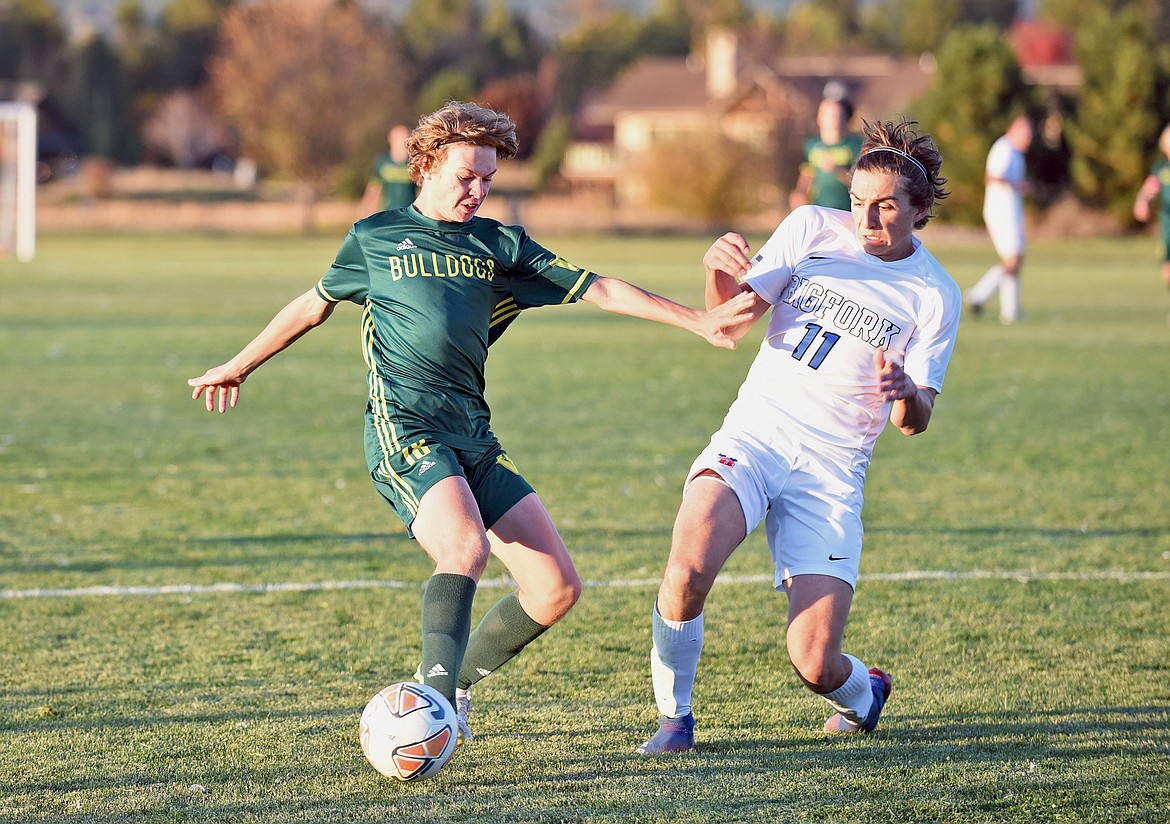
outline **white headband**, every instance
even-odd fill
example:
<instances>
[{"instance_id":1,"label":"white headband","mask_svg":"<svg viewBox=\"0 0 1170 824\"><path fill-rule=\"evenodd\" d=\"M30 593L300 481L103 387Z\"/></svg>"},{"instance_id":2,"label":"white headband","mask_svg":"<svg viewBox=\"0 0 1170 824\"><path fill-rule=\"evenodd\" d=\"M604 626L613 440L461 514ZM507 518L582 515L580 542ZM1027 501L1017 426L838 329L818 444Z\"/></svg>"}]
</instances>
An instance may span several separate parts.
<instances>
[{"instance_id":1,"label":"white headband","mask_svg":"<svg viewBox=\"0 0 1170 824\"><path fill-rule=\"evenodd\" d=\"M910 161L920 169L928 183L930 180L930 176L925 166L918 160L908 153L897 148L886 146L878 146L869 149L862 153L862 157L875 152L889 152L900 156Z\"/></svg>"}]
</instances>

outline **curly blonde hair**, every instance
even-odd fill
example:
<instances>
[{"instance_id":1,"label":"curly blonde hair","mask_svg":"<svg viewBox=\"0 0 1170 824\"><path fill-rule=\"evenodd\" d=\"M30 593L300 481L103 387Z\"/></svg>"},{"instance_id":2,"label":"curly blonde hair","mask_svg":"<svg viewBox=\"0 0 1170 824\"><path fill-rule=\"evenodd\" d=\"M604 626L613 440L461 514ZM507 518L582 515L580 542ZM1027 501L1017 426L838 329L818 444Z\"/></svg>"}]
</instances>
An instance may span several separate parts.
<instances>
[{"instance_id":1,"label":"curly blonde hair","mask_svg":"<svg viewBox=\"0 0 1170 824\"><path fill-rule=\"evenodd\" d=\"M922 229L934 215L934 206L950 194L944 187L948 180L940 175L942 158L932 137L915 131L916 121L903 118L898 121L863 121L861 153L854 166L854 170L900 175L906 182L906 189L913 207L926 210L926 215L914 224L914 229Z\"/></svg>"},{"instance_id":2,"label":"curly blonde hair","mask_svg":"<svg viewBox=\"0 0 1170 824\"><path fill-rule=\"evenodd\" d=\"M407 147L410 158L408 168L411 179L421 185L423 170L436 168L445 161L450 144L464 143L495 148L497 159L503 160L514 156L518 149L515 125L506 114L477 104L451 101L439 110L420 118L418 126L412 131L407 141Z\"/></svg>"}]
</instances>

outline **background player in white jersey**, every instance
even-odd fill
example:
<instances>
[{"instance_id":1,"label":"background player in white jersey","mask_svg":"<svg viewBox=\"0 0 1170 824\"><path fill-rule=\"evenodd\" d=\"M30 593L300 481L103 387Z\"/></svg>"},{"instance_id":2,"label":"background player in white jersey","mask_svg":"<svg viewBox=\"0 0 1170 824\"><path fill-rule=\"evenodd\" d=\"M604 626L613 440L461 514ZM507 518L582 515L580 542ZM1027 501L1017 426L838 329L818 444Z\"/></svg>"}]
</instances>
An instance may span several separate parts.
<instances>
[{"instance_id":1,"label":"background player in white jersey","mask_svg":"<svg viewBox=\"0 0 1170 824\"><path fill-rule=\"evenodd\" d=\"M863 486L874 443L888 419L909 436L926 429L953 347L962 306L960 289L912 233L926 224L937 201L946 196L940 156L929 136L916 134L913 121L864 123L863 146L851 179L851 213L807 205L792 212L753 258L744 237L730 232L716 241L704 255L709 308L750 290L762 298L751 318L729 333L741 335L772 307L765 340L722 426L692 466L674 528L669 558L652 617L651 667L660 728L638 751L645 754L687 751L694 747L692 691L703 641L703 608L719 570L749 532L763 520L775 566L775 586L788 594L787 653L801 681L836 710L824 729L842 732L873 731L892 686L889 676L841 650L861 555Z\"/></svg>"},{"instance_id":2,"label":"background player in white jersey","mask_svg":"<svg viewBox=\"0 0 1170 824\"><path fill-rule=\"evenodd\" d=\"M1019 320L1020 272L1026 247L1023 198L1027 187L1025 155L1033 140L1033 128L1027 116L1019 115L1013 119L1005 134L996 141L989 152L986 163L983 217L999 260L967 293L966 299L974 314L980 314L984 305L998 290L1000 294L1000 320L1007 325Z\"/></svg>"}]
</instances>

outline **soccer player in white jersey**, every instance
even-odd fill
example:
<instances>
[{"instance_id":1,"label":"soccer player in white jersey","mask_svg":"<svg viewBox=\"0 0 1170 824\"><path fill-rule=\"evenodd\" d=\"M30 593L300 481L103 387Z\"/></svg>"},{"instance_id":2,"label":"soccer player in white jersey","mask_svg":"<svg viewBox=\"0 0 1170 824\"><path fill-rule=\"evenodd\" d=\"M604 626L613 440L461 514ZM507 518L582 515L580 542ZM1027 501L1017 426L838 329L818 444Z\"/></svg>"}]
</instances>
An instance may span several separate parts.
<instances>
[{"instance_id":1,"label":"soccer player in white jersey","mask_svg":"<svg viewBox=\"0 0 1170 824\"><path fill-rule=\"evenodd\" d=\"M1014 118L1004 134L993 145L986 160L983 218L997 255L999 259L967 293L966 300L975 316L981 314L984 304L999 290L1000 321L1007 325L1019 320L1020 272L1026 248L1023 196L1027 188L1025 154L1033 141L1033 126L1024 114Z\"/></svg>"},{"instance_id":2,"label":"soccer player in white jersey","mask_svg":"<svg viewBox=\"0 0 1170 824\"><path fill-rule=\"evenodd\" d=\"M805 205L793 211L754 257L744 237L731 232L716 240L704 255L707 305L716 306L747 290L762 297L750 317L729 333L740 336L771 307L771 316L762 346L722 426L691 467L674 528L668 562L652 615L651 669L660 729L638 751L644 754L688 751L694 747L693 687L703 642L703 606L721 567L750 531L764 521L775 570L775 587L788 595L787 652L802 684L827 700L834 712L824 730L836 732L871 732L893 685L888 675L843 652L843 639L861 556L863 485L873 446L888 419L909 436L925 430L953 348L963 302L959 288L913 233L931 218L934 205L946 195L940 157L930 136L915 133L913 121L864 123L862 152L855 164L850 186L851 213Z\"/></svg>"}]
</instances>

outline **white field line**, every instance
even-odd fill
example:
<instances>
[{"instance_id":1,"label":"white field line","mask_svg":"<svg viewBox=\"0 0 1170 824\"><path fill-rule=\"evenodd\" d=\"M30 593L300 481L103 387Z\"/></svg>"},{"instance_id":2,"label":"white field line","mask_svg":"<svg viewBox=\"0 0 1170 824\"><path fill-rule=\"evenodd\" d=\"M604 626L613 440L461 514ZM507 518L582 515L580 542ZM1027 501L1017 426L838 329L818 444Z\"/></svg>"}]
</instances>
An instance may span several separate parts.
<instances>
[{"instance_id":1,"label":"white field line","mask_svg":"<svg viewBox=\"0 0 1170 824\"><path fill-rule=\"evenodd\" d=\"M33 598L54 599L109 596L136 597L153 597L167 595L194 595L228 593L313 592L337 590L372 589L421 589L422 582L371 579L359 579L347 581L289 582L249 584L227 582L207 585L183 584L151 586L102 586L48 589L0 590L0 600ZM1007 580L1021 583L1055 581L1112 581L1123 583L1170 580L1170 572L1139 572L1105 571L1080 573L1074 572L995 571L921 571L878 573L860 576L862 581L932 581ZM603 589L657 587L661 579L642 578L593 581L584 581L584 587ZM717 578L717 584L773 583L773 575L729 576ZM515 582L508 578L482 579L479 588L513 587Z\"/></svg>"}]
</instances>

